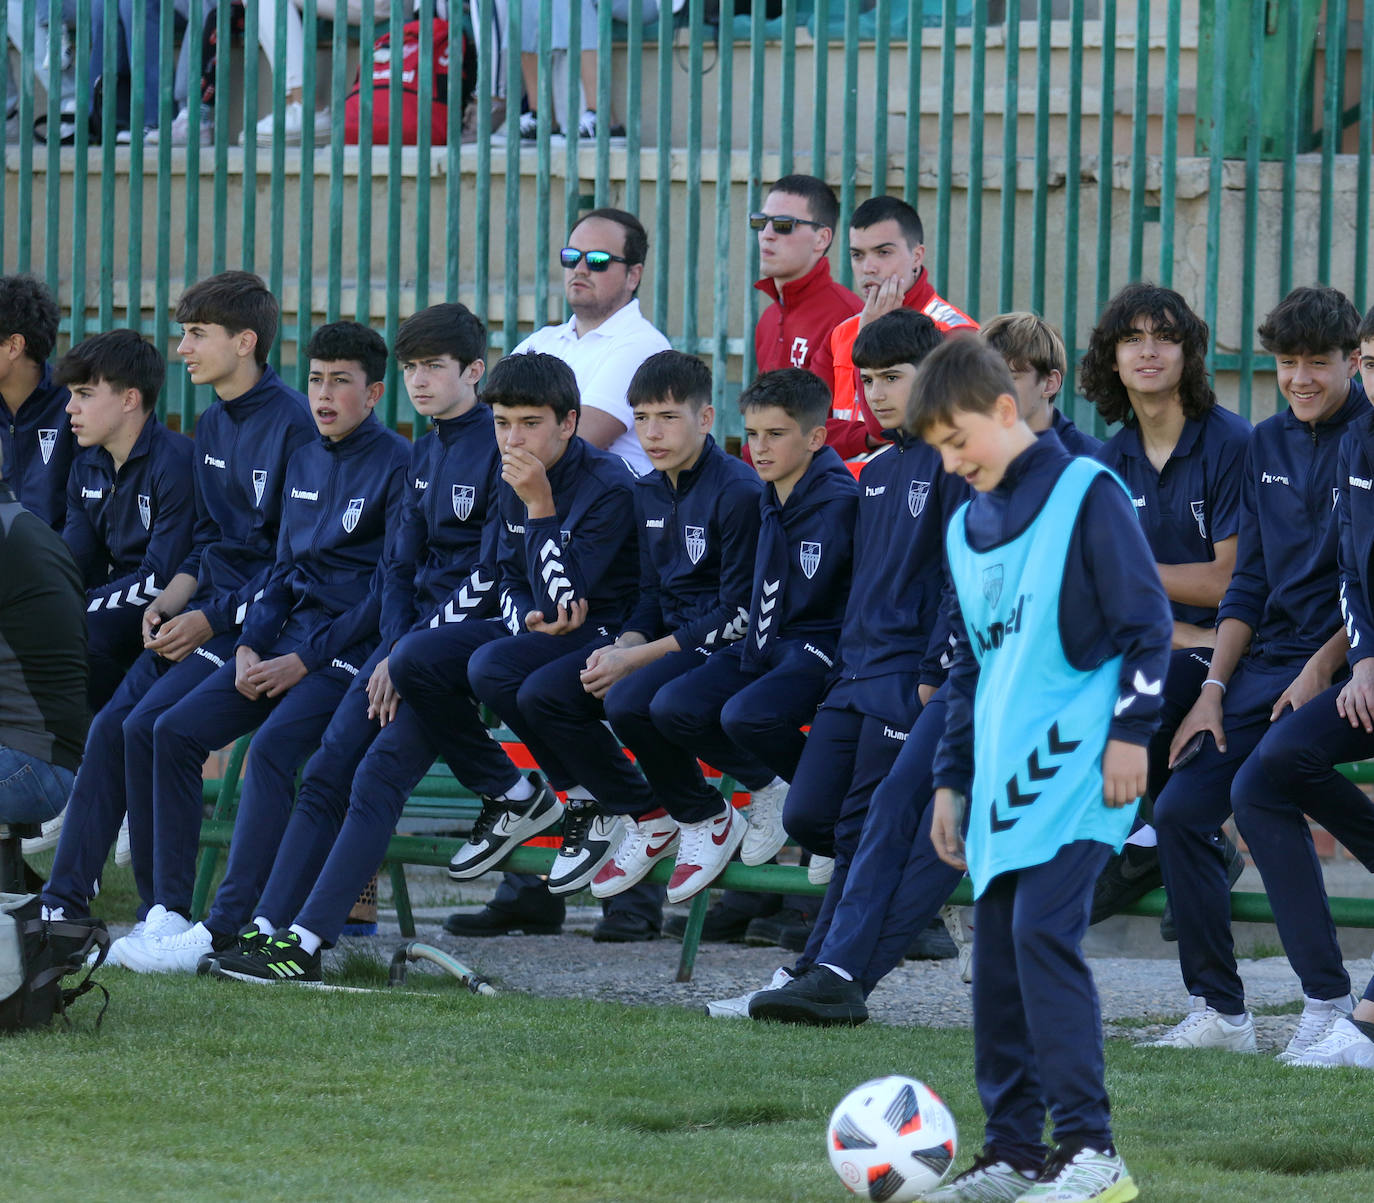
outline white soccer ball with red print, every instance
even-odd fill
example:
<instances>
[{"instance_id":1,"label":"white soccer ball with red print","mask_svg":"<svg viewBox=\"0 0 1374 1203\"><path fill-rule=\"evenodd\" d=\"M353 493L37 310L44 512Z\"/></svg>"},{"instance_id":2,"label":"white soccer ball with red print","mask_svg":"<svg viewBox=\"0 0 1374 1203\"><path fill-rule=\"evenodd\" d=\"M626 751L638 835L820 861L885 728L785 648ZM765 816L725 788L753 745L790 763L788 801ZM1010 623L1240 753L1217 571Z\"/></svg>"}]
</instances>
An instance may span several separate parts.
<instances>
[{"instance_id":1,"label":"white soccer ball with red print","mask_svg":"<svg viewBox=\"0 0 1374 1203\"><path fill-rule=\"evenodd\" d=\"M832 1112L826 1135L831 1163L845 1186L856 1196L880 1203L910 1203L938 1185L951 1167L957 1151L957 1132L953 1116L939 1096L917 1079L895 1075L869 1081L850 1092Z\"/></svg>"}]
</instances>

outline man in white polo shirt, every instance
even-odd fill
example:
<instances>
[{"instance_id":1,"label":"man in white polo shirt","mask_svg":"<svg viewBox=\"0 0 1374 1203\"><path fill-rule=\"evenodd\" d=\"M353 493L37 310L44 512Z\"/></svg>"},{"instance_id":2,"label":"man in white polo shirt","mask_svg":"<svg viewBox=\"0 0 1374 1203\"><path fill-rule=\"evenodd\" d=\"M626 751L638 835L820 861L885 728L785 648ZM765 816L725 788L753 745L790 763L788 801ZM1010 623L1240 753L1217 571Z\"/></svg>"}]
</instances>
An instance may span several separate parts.
<instances>
[{"instance_id":1,"label":"man in white polo shirt","mask_svg":"<svg viewBox=\"0 0 1374 1203\"><path fill-rule=\"evenodd\" d=\"M566 300L574 315L566 324L545 326L520 343L512 353L540 352L563 359L574 371L582 404L576 433L586 441L619 455L637 476L650 471L650 464L638 439L626 393L632 377L646 358L671 346L666 337L642 315L636 295L647 254L647 233L635 215L615 208L601 208L588 213L575 224L561 253ZM565 900L549 893L541 876L507 873L490 904L477 912L451 914L444 927L453 934L467 937L558 932L564 919ZM597 941L632 942L655 938L661 928L663 887L641 883L603 903L604 915L592 934Z\"/></svg>"}]
</instances>

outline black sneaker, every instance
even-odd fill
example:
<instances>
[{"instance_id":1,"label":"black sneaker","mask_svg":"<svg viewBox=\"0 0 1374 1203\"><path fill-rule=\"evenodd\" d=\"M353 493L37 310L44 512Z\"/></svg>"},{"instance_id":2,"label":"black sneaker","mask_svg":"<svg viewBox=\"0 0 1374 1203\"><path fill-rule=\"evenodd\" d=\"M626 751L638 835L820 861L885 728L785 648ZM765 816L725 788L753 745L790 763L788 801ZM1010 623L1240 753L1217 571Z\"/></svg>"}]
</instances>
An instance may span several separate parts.
<instances>
[{"instance_id":1,"label":"black sneaker","mask_svg":"<svg viewBox=\"0 0 1374 1203\"><path fill-rule=\"evenodd\" d=\"M229 954L214 961L209 970L211 976L260 984L277 984L287 982L308 985L322 985L321 955L318 949L312 954L306 954L296 933L288 930L267 940L264 946L251 955Z\"/></svg>"},{"instance_id":2,"label":"black sneaker","mask_svg":"<svg viewBox=\"0 0 1374 1203\"><path fill-rule=\"evenodd\" d=\"M936 918L924 929L918 933L904 954L905 960L936 960L953 959L957 957L958 950L943 922Z\"/></svg>"},{"instance_id":3,"label":"black sneaker","mask_svg":"<svg viewBox=\"0 0 1374 1203\"><path fill-rule=\"evenodd\" d=\"M613 858L625 833L624 821L618 816L605 814L595 801L576 799L569 801L564 811L562 823L562 845L547 878L548 891L554 895L573 893L589 885L598 872Z\"/></svg>"},{"instance_id":4,"label":"black sneaker","mask_svg":"<svg viewBox=\"0 0 1374 1203\"><path fill-rule=\"evenodd\" d=\"M483 796L481 811L468 840L449 861L449 876L462 881L478 876L494 866L520 844L559 822L564 812L556 795L539 773L531 773L529 780L536 790L532 797L520 803Z\"/></svg>"},{"instance_id":5,"label":"black sneaker","mask_svg":"<svg viewBox=\"0 0 1374 1203\"><path fill-rule=\"evenodd\" d=\"M707 909L700 937L702 942L747 942L746 935L748 929L756 920L723 903L718 903ZM688 916L674 914L666 918L663 929L664 936L680 940L684 937Z\"/></svg>"},{"instance_id":6,"label":"black sneaker","mask_svg":"<svg viewBox=\"0 0 1374 1203\"><path fill-rule=\"evenodd\" d=\"M212 951L199 959L196 968L197 975L204 976L212 972L213 963L226 956L235 955L249 957L255 956L264 949L271 937L264 933L254 924L250 923L231 937L212 932Z\"/></svg>"},{"instance_id":7,"label":"black sneaker","mask_svg":"<svg viewBox=\"0 0 1374 1203\"><path fill-rule=\"evenodd\" d=\"M643 917L627 913L612 912L605 915L593 928L593 941L598 942L622 943L647 942L656 939L659 934L658 929Z\"/></svg>"},{"instance_id":8,"label":"black sneaker","mask_svg":"<svg viewBox=\"0 0 1374 1203\"><path fill-rule=\"evenodd\" d=\"M1163 885L1157 848L1126 844L1120 853L1111 856L1095 884L1089 924L1096 924L1115 914Z\"/></svg>"},{"instance_id":9,"label":"black sneaker","mask_svg":"<svg viewBox=\"0 0 1374 1203\"><path fill-rule=\"evenodd\" d=\"M482 938L510 935L557 935L562 933L562 922L550 922L546 920L535 920L488 905L475 913L456 912L447 917L443 924L444 930L455 936Z\"/></svg>"},{"instance_id":10,"label":"black sneaker","mask_svg":"<svg viewBox=\"0 0 1374 1203\"><path fill-rule=\"evenodd\" d=\"M795 908L784 907L771 916L755 918L749 922L744 938L747 945L758 947L778 946L782 937L788 929L802 927L809 934L814 917Z\"/></svg>"},{"instance_id":11,"label":"black sneaker","mask_svg":"<svg viewBox=\"0 0 1374 1203\"><path fill-rule=\"evenodd\" d=\"M778 947L786 951L797 952L804 952L810 941L814 925L814 921L808 920L800 923L795 923L784 927L776 942Z\"/></svg>"},{"instance_id":12,"label":"black sneaker","mask_svg":"<svg viewBox=\"0 0 1374 1203\"><path fill-rule=\"evenodd\" d=\"M858 1026L867 1020L868 1012L861 988L856 982L848 981L824 966L812 964L802 974L780 988L760 991L749 1002L750 1018L821 1026L840 1025Z\"/></svg>"},{"instance_id":13,"label":"black sneaker","mask_svg":"<svg viewBox=\"0 0 1374 1203\"><path fill-rule=\"evenodd\" d=\"M1228 888L1233 889L1244 871L1245 865L1244 858L1235 843L1223 832L1217 832L1213 841L1219 841L1228 877ZM1160 919L1160 935L1165 942L1176 942L1178 938L1177 929L1173 914L1171 901L1167 901Z\"/></svg>"}]
</instances>

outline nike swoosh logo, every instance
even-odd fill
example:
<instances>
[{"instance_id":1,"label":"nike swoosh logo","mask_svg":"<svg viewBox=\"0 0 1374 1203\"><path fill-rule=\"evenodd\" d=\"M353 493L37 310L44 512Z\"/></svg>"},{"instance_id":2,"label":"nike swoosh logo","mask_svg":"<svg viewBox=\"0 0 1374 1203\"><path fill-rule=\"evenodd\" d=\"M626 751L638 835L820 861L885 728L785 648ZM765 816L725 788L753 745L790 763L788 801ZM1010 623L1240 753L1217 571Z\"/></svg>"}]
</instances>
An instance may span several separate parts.
<instances>
[{"instance_id":1,"label":"nike swoosh logo","mask_svg":"<svg viewBox=\"0 0 1374 1203\"><path fill-rule=\"evenodd\" d=\"M656 847L651 846L646 848L646 856L653 858L659 856L669 848L676 837L676 833L668 837L666 841L660 845Z\"/></svg>"},{"instance_id":2,"label":"nike swoosh logo","mask_svg":"<svg viewBox=\"0 0 1374 1203\"><path fill-rule=\"evenodd\" d=\"M712 842L717 846L722 846L729 837L733 824L733 816L724 824L719 834L712 833Z\"/></svg>"}]
</instances>

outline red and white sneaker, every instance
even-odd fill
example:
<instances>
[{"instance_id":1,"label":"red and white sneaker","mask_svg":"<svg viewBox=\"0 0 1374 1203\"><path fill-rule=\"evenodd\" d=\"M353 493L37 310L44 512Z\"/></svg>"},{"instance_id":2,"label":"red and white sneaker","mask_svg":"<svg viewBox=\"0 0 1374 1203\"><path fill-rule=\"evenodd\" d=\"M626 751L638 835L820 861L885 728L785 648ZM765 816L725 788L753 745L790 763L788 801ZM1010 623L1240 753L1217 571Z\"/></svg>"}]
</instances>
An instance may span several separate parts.
<instances>
[{"instance_id":1,"label":"red and white sneaker","mask_svg":"<svg viewBox=\"0 0 1374 1203\"><path fill-rule=\"evenodd\" d=\"M709 820L681 825L681 837L676 865L667 888L667 900L673 904L685 901L708 886L724 869L745 836L747 825L743 816L727 803L724 813Z\"/></svg>"},{"instance_id":2,"label":"red and white sneaker","mask_svg":"<svg viewBox=\"0 0 1374 1203\"><path fill-rule=\"evenodd\" d=\"M625 833L613 860L603 866L592 880L590 888L593 895L599 898L611 897L628 889L643 880L657 862L672 852L678 843L679 825L663 808L658 808L636 820L626 818Z\"/></svg>"}]
</instances>

